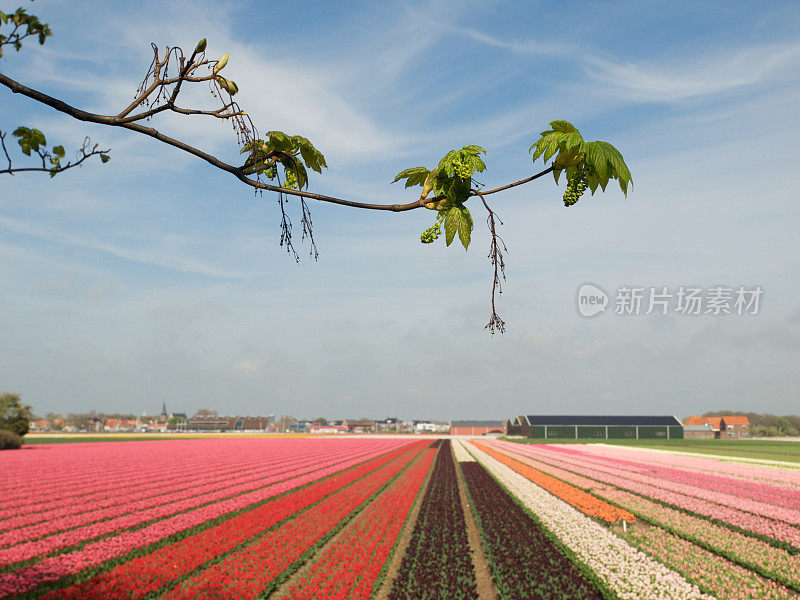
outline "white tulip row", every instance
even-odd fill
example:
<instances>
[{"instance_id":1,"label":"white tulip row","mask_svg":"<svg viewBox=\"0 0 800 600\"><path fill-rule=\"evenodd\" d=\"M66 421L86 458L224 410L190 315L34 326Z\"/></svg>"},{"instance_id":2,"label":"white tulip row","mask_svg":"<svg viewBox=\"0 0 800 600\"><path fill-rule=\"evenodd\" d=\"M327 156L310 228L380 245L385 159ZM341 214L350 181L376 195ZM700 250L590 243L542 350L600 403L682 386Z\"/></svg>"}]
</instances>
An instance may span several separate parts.
<instances>
[{"instance_id":1,"label":"white tulip row","mask_svg":"<svg viewBox=\"0 0 800 600\"><path fill-rule=\"evenodd\" d=\"M680 575L633 547L616 535L490 456L469 444L469 451L513 494L540 519L544 526L548 529L623 600L715 600L712 596L702 593L696 585L690 583Z\"/></svg>"},{"instance_id":2,"label":"white tulip row","mask_svg":"<svg viewBox=\"0 0 800 600\"><path fill-rule=\"evenodd\" d=\"M454 455L457 462L475 462L475 459L472 457L464 446L463 442L457 439L451 439L451 447Z\"/></svg>"}]
</instances>

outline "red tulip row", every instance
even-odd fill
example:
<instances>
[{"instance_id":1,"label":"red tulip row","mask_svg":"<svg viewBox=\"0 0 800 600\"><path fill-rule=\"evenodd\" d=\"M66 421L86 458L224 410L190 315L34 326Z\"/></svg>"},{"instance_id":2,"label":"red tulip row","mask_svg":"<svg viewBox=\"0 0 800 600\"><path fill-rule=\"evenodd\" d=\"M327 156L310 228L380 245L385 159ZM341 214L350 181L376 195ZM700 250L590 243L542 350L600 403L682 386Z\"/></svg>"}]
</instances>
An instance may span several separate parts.
<instances>
[{"instance_id":1,"label":"red tulip row","mask_svg":"<svg viewBox=\"0 0 800 600\"><path fill-rule=\"evenodd\" d=\"M281 521L308 507L410 451L408 448L401 448L361 464L249 510L208 529L189 536L179 542L159 548L154 552L127 561L82 583L51 592L42 600L132 600L141 598L188 575L205 564L258 536Z\"/></svg>"},{"instance_id":2,"label":"red tulip row","mask_svg":"<svg viewBox=\"0 0 800 600\"><path fill-rule=\"evenodd\" d=\"M249 545L230 554L191 578L185 579L177 586L161 597L170 600L226 600L233 598L248 600L267 594L300 565L304 559L341 527L344 521L409 464L424 449L416 443L412 450L349 486L329 496L312 507L268 532Z\"/></svg>"},{"instance_id":3,"label":"red tulip row","mask_svg":"<svg viewBox=\"0 0 800 600\"><path fill-rule=\"evenodd\" d=\"M177 491L172 490L172 482L164 482L157 495L135 492L122 496L117 493L116 505L107 507L86 501L82 506L83 513L70 514L76 507L52 510L45 515L36 514L24 516L40 519L24 527L16 527L10 531L0 532L0 565L25 560L64 547L189 509L264 487L282 480L318 469L321 465L336 464L344 458L342 451L335 453L320 453L309 456L296 454L291 457L284 457L283 462L269 462L237 475L215 475L196 481L192 487ZM108 494L114 494L116 490L111 489Z\"/></svg>"},{"instance_id":4,"label":"red tulip row","mask_svg":"<svg viewBox=\"0 0 800 600\"><path fill-rule=\"evenodd\" d=\"M388 559L413 502L416 497L429 470L437 451L433 448L425 451L418 461L405 472L349 524L338 539L319 557L301 581L282 592L280 596L281 600L313 600L317 598L325 598L329 600L365 600L371 597L375 585Z\"/></svg>"},{"instance_id":5,"label":"red tulip row","mask_svg":"<svg viewBox=\"0 0 800 600\"><path fill-rule=\"evenodd\" d=\"M344 445L349 446L352 453L348 458L328 465L310 464L311 471L305 474L292 473L284 481L192 510L173 515L140 528L126 529L83 545L78 549L56 552L32 564L15 566L11 571L0 571L0 598L13 594L17 594L79 574L83 577L90 573L103 571L127 558L142 554L152 545L165 545L169 538L181 537L198 529L206 529L209 522L221 520L276 497L380 455L388 450L409 445L407 440L378 441L355 440L355 446L343 441L327 440L332 449L339 449ZM264 444L271 445L269 440L253 440L253 444L239 449L258 449ZM298 439L296 452L301 453L305 445ZM209 444L218 440L208 440Z\"/></svg>"}]
</instances>

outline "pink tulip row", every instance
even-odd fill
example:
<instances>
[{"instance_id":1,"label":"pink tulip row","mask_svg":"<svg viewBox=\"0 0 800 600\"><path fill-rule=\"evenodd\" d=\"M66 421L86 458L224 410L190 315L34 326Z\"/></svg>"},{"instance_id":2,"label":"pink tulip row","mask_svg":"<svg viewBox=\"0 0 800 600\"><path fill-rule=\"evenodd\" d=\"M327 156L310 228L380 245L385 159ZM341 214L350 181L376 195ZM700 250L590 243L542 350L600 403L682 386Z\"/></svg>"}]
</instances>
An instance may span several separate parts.
<instances>
[{"instance_id":1,"label":"pink tulip row","mask_svg":"<svg viewBox=\"0 0 800 600\"><path fill-rule=\"evenodd\" d=\"M219 448L219 453L208 454L199 449L200 440L176 440L136 443L135 457L128 448L129 442L86 444L69 444L31 448L18 461L5 465L6 470L1 470L5 493L0 500L0 516L5 517L8 510L18 515L50 508L53 504L89 498L108 489L134 489L154 483L158 485L192 473L220 469L227 471L243 470L255 466L276 455L291 451L287 440L272 440L271 449L254 447L252 453L243 452L244 445L253 440L227 440L235 443L228 447ZM42 487L49 489L46 498L41 493ZM38 460L43 456L50 458L49 463ZM313 439L303 441L313 448ZM0 465L6 461L0 455Z\"/></svg>"},{"instance_id":2,"label":"pink tulip row","mask_svg":"<svg viewBox=\"0 0 800 600\"><path fill-rule=\"evenodd\" d=\"M235 475L247 471L264 463L264 458L252 458L248 460L234 463L217 457L216 460L199 460L190 465L186 464L164 466L163 470L147 465L135 473L128 474L121 478L117 472L110 473L106 470L100 471L91 484L77 485L71 484L59 493L51 485L47 484L48 492L46 499L42 499L41 488L29 490L29 497L17 498L18 503L14 505L7 504L6 508L0 510L0 519L20 518L27 516L33 520L41 519L41 514L66 505L81 506L85 503L100 503L109 499L121 501L131 492L147 492L161 489L167 484L171 484L173 490L193 487L198 480L217 475ZM0 528L9 528L7 521L0 521Z\"/></svg>"},{"instance_id":3,"label":"pink tulip row","mask_svg":"<svg viewBox=\"0 0 800 600\"><path fill-rule=\"evenodd\" d=\"M643 449L625 448L611 445L587 444L582 447L582 451L595 456L628 459L651 465L672 467L710 475L716 475L739 480L765 484L795 491L800 491L800 469L787 469L724 461L709 457L691 456L680 454L670 454Z\"/></svg>"},{"instance_id":4,"label":"pink tulip row","mask_svg":"<svg viewBox=\"0 0 800 600\"><path fill-rule=\"evenodd\" d=\"M658 485L660 488L688 496L698 498L728 507L796 525L800 525L800 511L795 510L743 498L738 495L714 489L701 488L691 484L679 483L670 480L669 474L661 467L651 467L646 474L628 469L618 464L609 462L608 459L603 459L581 453L564 447L550 445L540 447L549 453L571 457L565 460L575 465L592 467L598 471L647 485Z\"/></svg>"},{"instance_id":5,"label":"pink tulip row","mask_svg":"<svg viewBox=\"0 0 800 600\"><path fill-rule=\"evenodd\" d=\"M180 513L197 509L205 505L219 502L225 499L254 492L284 480L296 477L340 462L342 456L338 453L331 458L327 458L323 461L309 460L298 462L292 470L238 485L222 486L217 491L192 495L169 503L160 503L161 498L156 498L154 502L144 502L144 507L132 512L127 505L115 508L123 514L119 516L31 541L23 541L26 531L35 527L20 530L18 542L13 540L18 532L6 532L3 536L3 541L14 545L0 549L0 565L7 565L37 557L96 538L158 520ZM90 517L92 513L84 513Z\"/></svg>"},{"instance_id":6,"label":"pink tulip row","mask_svg":"<svg viewBox=\"0 0 800 600\"><path fill-rule=\"evenodd\" d=\"M611 457L596 458L593 454L571 448L559 447L552 447L556 451L565 452L589 459L600 460L608 464L614 464L627 471L648 475L652 475L664 480L748 499L758 502L788 508L794 511L800 510L800 492L773 486L724 477L717 475L698 473L683 469L679 469L674 466L661 466L649 464L643 461Z\"/></svg>"},{"instance_id":7,"label":"pink tulip row","mask_svg":"<svg viewBox=\"0 0 800 600\"><path fill-rule=\"evenodd\" d=\"M564 453L549 451L531 446L522 446L515 444L516 452L539 459L546 463L565 468L577 473L608 484L659 500L702 515L716 519L755 533L781 541L800 549L800 529L788 523L733 507L705 500L699 492L695 495L689 495L671 490L669 482L661 482L655 477L642 481L636 481L633 476L618 475L618 470L607 468L567 457ZM742 505L748 506L747 502L743 500ZM509 444L502 442L495 442L499 444Z\"/></svg>"},{"instance_id":8,"label":"pink tulip row","mask_svg":"<svg viewBox=\"0 0 800 600\"><path fill-rule=\"evenodd\" d=\"M795 594L785 587L736 564L712 552L706 550L690 542L656 527L641 526L636 528L629 528L623 537L636 547L646 552L670 568L682 574L688 580L696 584L703 590L721 600L775 600L795 598Z\"/></svg>"},{"instance_id":9,"label":"pink tulip row","mask_svg":"<svg viewBox=\"0 0 800 600\"><path fill-rule=\"evenodd\" d=\"M92 542L77 550L47 557L37 563L20 568L12 572L0 572L0 598L13 594L18 594L36 587L44 582L53 581L88 568L97 566L110 559L130 552L138 548L155 543L179 532L196 527L208 521L242 509L252 504L260 502L359 463L367 459L408 444L408 440L355 440L351 447L356 458L341 460L336 464L273 485L207 505L195 510L171 516L139 529L122 531L116 535ZM227 440L206 440L202 442L210 446L216 442L223 444ZM336 450L339 442L330 441L331 450Z\"/></svg>"},{"instance_id":10,"label":"pink tulip row","mask_svg":"<svg viewBox=\"0 0 800 600\"><path fill-rule=\"evenodd\" d=\"M161 515L184 509L187 501L193 504L203 504L207 498L213 501L222 493L232 495L267 485L286 474L290 474L298 469L302 471L320 460L324 462L336 462L343 453L334 453L319 452L309 455L273 459L238 476L225 474L196 479L193 487L175 490L168 481L157 490L137 491L126 494L112 488L108 490L106 498L94 501L87 499L79 504L69 505L43 513L30 514L8 519L2 527L11 531L0 532L0 547L32 541L57 532L82 527L102 521L101 530L114 530L113 520L134 513L136 519L142 522L147 521L155 506ZM70 539L84 539L84 534L79 531L71 532ZM198 488L202 490L202 494L198 494Z\"/></svg>"},{"instance_id":11,"label":"pink tulip row","mask_svg":"<svg viewBox=\"0 0 800 600\"><path fill-rule=\"evenodd\" d=\"M800 589L800 556L775 547L766 542L715 524L705 519L693 516L628 492L608 488L597 493L602 497L619 504L651 522L671 531L688 540L703 545L741 565L746 566L796 589Z\"/></svg>"},{"instance_id":12,"label":"pink tulip row","mask_svg":"<svg viewBox=\"0 0 800 600\"><path fill-rule=\"evenodd\" d=\"M206 468L210 465L226 462L236 454L227 449L221 456L197 453L197 440L166 440L148 442L136 442L136 454L139 460L132 461L130 451L125 448L130 442L87 443L34 446L26 449L26 453L14 462L0 455L0 465L4 466L3 475L8 478L4 487L7 492L0 500L0 508L11 506L17 508L27 502L34 503L44 501L36 491L46 484L56 498L75 495L77 489L92 491L102 488L103 481L122 483L145 472L156 478L162 479L187 470L195 465ZM165 456L163 444L167 444L171 451Z\"/></svg>"},{"instance_id":13,"label":"pink tulip row","mask_svg":"<svg viewBox=\"0 0 800 600\"><path fill-rule=\"evenodd\" d=\"M669 530L690 541L702 544L739 564L756 570L761 573L796 589L800 589L800 556L775 547L766 542L713 523L706 519L688 514L632 493L617 489L588 478L517 453L512 453L509 448L508 454L523 462L588 491L599 497L612 502L657 525Z\"/></svg>"}]
</instances>

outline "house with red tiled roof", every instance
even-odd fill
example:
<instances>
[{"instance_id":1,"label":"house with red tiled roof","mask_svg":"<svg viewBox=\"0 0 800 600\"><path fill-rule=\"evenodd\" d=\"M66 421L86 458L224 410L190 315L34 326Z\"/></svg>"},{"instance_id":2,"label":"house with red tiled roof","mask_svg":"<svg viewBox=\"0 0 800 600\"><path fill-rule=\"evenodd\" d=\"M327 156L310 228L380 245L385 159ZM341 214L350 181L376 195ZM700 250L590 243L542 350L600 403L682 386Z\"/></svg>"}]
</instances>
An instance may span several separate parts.
<instances>
[{"instance_id":1,"label":"house with red tiled roof","mask_svg":"<svg viewBox=\"0 0 800 600\"><path fill-rule=\"evenodd\" d=\"M693 415L684 420L684 434L685 438L736 438L749 437L750 424L748 418L744 416L705 417L696 415Z\"/></svg>"},{"instance_id":2,"label":"house with red tiled roof","mask_svg":"<svg viewBox=\"0 0 800 600\"><path fill-rule=\"evenodd\" d=\"M730 438L743 438L750 437L750 423L748 417L744 416L724 416L720 418L722 422L720 430L721 437Z\"/></svg>"},{"instance_id":3,"label":"house with red tiled roof","mask_svg":"<svg viewBox=\"0 0 800 600\"><path fill-rule=\"evenodd\" d=\"M721 421L721 417L705 417L697 415L693 415L684 420L684 439L712 438L720 438Z\"/></svg>"}]
</instances>

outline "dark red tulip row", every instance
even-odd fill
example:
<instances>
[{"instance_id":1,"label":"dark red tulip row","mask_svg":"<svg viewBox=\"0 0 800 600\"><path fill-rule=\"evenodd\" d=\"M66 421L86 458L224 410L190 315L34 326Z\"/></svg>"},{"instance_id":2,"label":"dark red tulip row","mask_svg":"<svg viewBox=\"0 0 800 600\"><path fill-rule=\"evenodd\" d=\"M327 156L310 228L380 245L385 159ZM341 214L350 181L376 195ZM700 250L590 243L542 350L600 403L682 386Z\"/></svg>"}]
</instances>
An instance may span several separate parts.
<instances>
[{"instance_id":1,"label":"dark red tulip row","mask_svg":"<svg viewBox=\"0 0 800 600\"><path fill-rule=\"evenodd\" d=\"M553 600L601 600L602 596L595 586L548 536L545 532L477 462L462 462L461 466L469 493L471 505L476 514L484 547L501 599L506 600L532 599Z\"/></svg>"},{"instance_id":2,"label":"dark red tulip row","mask_svg":"<svg viewBox=\"0 0 800 600\"><path fill-rule=\"evenodd\" d=\"M417 522L408 548L389 596L390 600L474 600L478 595L464 516L458 488L458 483L449 440L442 440L427 492L422 502Z\"/></svg>"}]
</instances>

